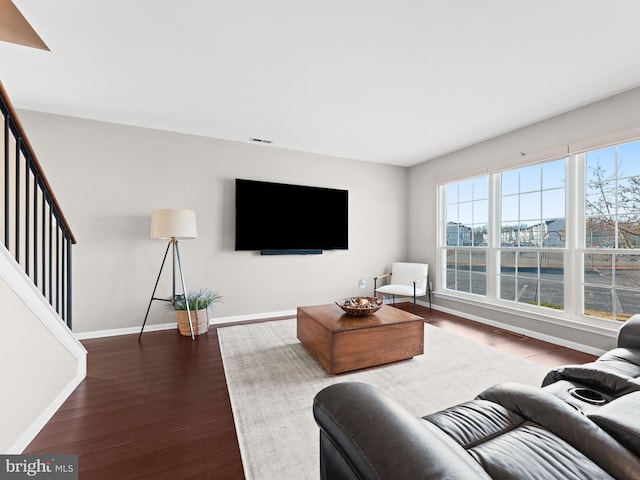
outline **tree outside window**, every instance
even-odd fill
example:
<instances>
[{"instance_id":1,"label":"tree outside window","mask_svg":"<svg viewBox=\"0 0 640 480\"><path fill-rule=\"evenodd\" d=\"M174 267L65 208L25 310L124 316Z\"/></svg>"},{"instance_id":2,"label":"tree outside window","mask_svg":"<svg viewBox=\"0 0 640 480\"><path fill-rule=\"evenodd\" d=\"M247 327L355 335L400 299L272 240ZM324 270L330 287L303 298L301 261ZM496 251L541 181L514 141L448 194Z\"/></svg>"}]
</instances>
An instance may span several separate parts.
<instances>
[{"instance_id":1,"label":"tree outside window","mask_svg":"<svg viewBox=\"0 0 640 480\"><path fill-rule=\"evenodd\" d=\"M640 226L640 142L633 142L588 152L585 156L585 252L583 256L584 277L583 288L583 310L586 315L623 321L640 310Z\"/></svg>"}]
</instances>

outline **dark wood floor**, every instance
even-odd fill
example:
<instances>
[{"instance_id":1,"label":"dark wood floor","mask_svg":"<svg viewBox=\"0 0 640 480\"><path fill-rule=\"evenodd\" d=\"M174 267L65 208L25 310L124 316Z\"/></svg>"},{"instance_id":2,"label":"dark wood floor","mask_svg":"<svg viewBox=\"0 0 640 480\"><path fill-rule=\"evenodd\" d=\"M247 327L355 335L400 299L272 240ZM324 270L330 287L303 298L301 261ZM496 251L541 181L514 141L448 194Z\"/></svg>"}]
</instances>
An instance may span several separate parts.
<instances>
[{"instance_id":1,"label":"dark wood floor","mask_svg":"<svg viewBox=\"0 0 640 480\"><path fill-rule=\"evenodd\" d=\"M139 345L137 334L82 341L88 351L88 373L86 378L24 452L48 454L79 454L80 480L172 479L244 479L242 465L218 342L217 330L212 327L208 333L199 337L196 342L173 331L146 332ZM419 306L418 314L428 323L550 367L592 361L593 356L473 322ZM410 304L398 304L403 308L411 308Z\"/></svg>"}]
</instances>

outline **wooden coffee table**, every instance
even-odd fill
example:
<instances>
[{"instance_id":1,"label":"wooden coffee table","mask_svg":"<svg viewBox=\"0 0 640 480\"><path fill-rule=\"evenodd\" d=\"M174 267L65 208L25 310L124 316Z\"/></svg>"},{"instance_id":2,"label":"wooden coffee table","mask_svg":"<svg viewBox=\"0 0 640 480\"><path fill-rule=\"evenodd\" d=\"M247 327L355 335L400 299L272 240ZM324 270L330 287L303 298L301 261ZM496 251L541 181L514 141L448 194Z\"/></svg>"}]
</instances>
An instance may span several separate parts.
<instances>
[{"instance_id":1,"label":"wooden coffee table","mask_svg":"<svg viewBox=\"0 0 640 480\"><path fill-rule=\"evenodd\" d=\"M411 358L424 353L424 322L423 318L400 309L384 305L374 314L363 317L349 316L334 304L297 307L297 337L305 348L309 351L330 374L337 374Z\"/></svg>"}]
</instances>

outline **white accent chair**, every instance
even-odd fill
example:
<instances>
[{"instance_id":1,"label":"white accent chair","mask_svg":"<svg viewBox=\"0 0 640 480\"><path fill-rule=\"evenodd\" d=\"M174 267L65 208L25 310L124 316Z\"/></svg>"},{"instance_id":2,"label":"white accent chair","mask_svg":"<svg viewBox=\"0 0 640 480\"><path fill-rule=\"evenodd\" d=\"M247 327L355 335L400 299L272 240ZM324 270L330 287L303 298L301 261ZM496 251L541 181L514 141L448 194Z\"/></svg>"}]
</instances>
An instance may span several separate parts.
<instances>
[{"instance_id":1,"label":"white accent chair","mask_svg":"<svg viewBox=\"0 0 640 480\"><path fill-rule=\"evenodd\" d=\"M418 263L394 262L392 266L391 272L378 276L374 278L374 294L392 295L394 305L395 303L395 295L413 297L414 309L414 313L416 313L416 298L429 294L429 304L431 310L431 298L430 285L428 279L428 264ZM389 277L389 283L378 287L378 281Z\"/></svg>"}]
</instances>

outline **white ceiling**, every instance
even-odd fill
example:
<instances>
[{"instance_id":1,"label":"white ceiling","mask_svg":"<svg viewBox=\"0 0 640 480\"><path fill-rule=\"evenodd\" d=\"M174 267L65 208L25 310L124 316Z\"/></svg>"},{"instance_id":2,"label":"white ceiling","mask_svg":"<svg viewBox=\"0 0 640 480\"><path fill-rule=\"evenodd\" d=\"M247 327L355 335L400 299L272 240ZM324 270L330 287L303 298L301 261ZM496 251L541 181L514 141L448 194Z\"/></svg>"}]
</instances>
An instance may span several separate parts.
<instances>
[{"instance_id":1,"label":"white ceiling","mask_svg":"<svg viewBox=\"0 0 640 480\"><path fill-rule=\"evenodd\" d=\"M273 140L273 146L382 163L410 166L640 85L640 2L633 0L328 0L310 2L306 0L13 0L49 48L49 52L0 41L0 77L16 107L245 142L251 137Z\"/></svg>"}]
</instances>

